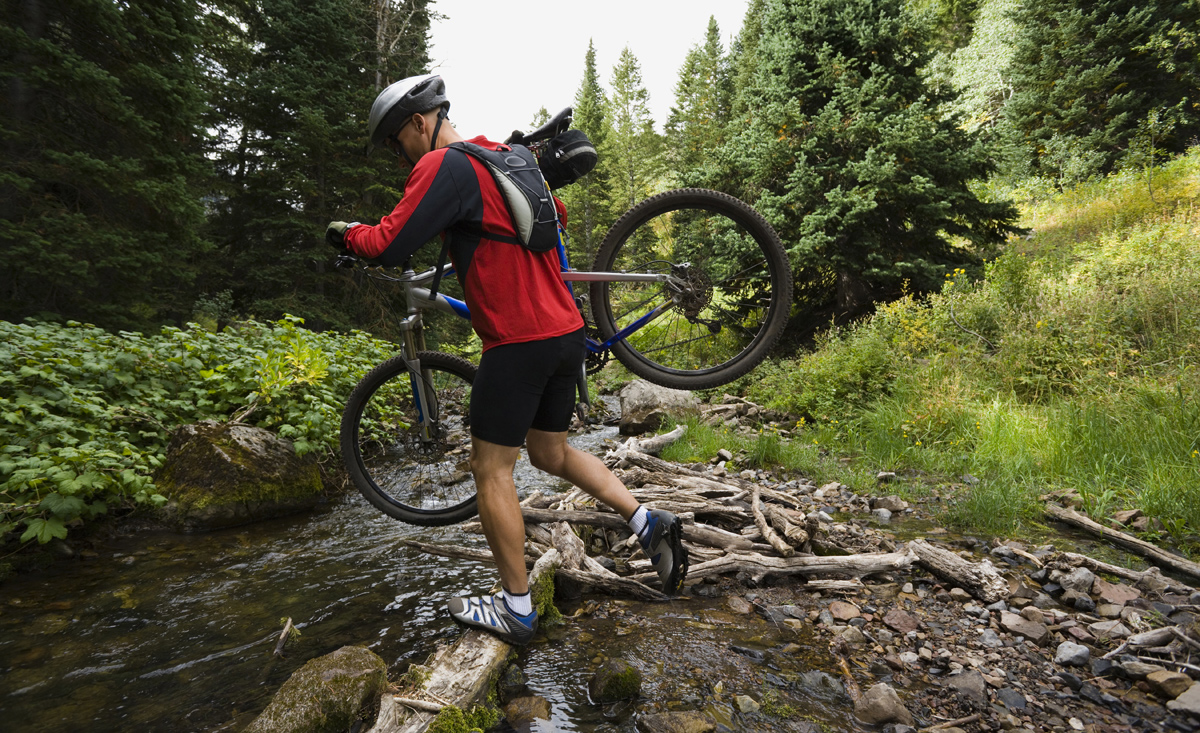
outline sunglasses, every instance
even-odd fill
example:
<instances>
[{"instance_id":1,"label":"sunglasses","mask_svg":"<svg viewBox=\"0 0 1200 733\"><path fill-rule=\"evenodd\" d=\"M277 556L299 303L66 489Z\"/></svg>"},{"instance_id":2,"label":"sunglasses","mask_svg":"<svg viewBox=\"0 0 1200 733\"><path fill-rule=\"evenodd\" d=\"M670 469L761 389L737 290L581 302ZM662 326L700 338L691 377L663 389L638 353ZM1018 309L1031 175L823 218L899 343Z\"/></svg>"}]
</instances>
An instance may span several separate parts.
<instances>
[{"instance_id":1,"label":"sunglasses","mask_svg":"<svg viewBox=\"0 0 1200 733\"><path fill-rule=\"evenodd\" d=\"M386 138L384 142L386 147L397 157L402 157L404 154L402 145L398 139L399 133L413 120L410 118L395 131L392 136Z\"/></svg>"}]
</instances>

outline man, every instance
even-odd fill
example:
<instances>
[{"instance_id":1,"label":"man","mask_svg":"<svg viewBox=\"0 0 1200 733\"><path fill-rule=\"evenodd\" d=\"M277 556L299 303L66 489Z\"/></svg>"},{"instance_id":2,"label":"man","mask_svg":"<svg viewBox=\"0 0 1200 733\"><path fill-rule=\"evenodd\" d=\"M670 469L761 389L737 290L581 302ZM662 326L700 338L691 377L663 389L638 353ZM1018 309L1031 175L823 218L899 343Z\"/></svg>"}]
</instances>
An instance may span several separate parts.
<instances>
[{"instance_id":1,"label":"man","mask_svg":"<svg viewBox=\"0 0 1200 733\"><path fill-rule=\"evenodd\" d=\"M583 320L561 277L557 251L537 253L517 244L489 239L489 234L512 239L516 233L501 192L483 164L450 144L465 141L446 120L449 104L441 76L425 75L401 80L383 90L373 104L368 124L371 147L388 147L410 171L401 202L376 226L332 222L326 232L330 243L386 265L401 265L413 252L440 232L449 238L449 252L472 315L472 325L483 343L483 353L471 393L470 416L472 439L470 463L477 489L479 515L501 578L502 592L490 597L456 597L447 604L454 620L517 644L529 643L537 629L537 615L531 603L524 561L524 526L512 474L522 443L535 467L571 482L621 514L637 534L667 593L676 594L687 572L687 554L681 543L681 522L669 512L644 509L597 457L569 446L565 438L575 403L576 383L585 356ZM467 141L494 151L505 147L481 136Z\"/></svg>"}]
</instances>

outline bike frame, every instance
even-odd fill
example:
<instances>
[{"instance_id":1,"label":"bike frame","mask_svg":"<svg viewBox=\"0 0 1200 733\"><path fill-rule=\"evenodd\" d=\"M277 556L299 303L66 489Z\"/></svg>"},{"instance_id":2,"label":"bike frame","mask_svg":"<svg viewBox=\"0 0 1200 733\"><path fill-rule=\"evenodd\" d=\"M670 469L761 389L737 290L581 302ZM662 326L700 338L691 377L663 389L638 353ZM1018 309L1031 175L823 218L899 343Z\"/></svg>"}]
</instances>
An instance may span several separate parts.
<instances>
[{"instance_id":1,"label":"bike frame","mask_svg":"<svg viewBox=\"0 0 1200 733\"><path fill-rule=\"evenodd\" d=\"M426 405L434 405L436 394L432 387L430 373L422 368L416 354L425 349L422 310L436 310L470 320L470 310L464 301L439 292L432 298L429 287L438 271L435 267L421 273L408 269L396 281L401 284L406 303L406 315L399 325L401 336L401 356L408 365L423 439L430 439L432 426L427 416ZM571 282L670 282L675 278L669 274L597 272L575 271L570 269L563 240L565 235L560 224L560 236L557 248L564 285L575 300ZM589 353L602 353L641 328L671 307L673 303L669 300L645 314L603 342L588 337L584 340ZM586 364L580 373L580 393L582 401L587 403ZM454 273L453 265L442 265L442 278ZM438 414L437 409L429 411L434 415Z\"/></svg>"}]
</instances>

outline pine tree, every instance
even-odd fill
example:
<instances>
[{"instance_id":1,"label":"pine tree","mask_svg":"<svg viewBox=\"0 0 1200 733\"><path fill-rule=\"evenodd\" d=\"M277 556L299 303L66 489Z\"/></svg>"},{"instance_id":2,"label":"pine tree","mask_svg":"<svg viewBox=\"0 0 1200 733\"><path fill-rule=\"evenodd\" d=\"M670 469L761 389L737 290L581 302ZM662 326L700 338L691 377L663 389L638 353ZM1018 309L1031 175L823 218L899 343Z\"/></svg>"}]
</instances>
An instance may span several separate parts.
<instances>
[{"instance_id":1,"label":"pine tree","mask_svg":"<svg viewBox=\"0 0 1200 733\"><path fill-rule=\"evenodd\" d=\"M608 117L608 100L601 85L596 65L594 44L590 40L585 59L584 76L574 98L573 126L586 134L600 154L596 168L582 179L557 193L567 206L568 216L567 230L569 236L571 261L581 268L589 267L606 231L613 221L609 211L609 177L610 163L607 152L610 129Z\"/></svg>"},{"instance_id":2,"label":"pine tree","mask_svg":"<svg viewBox=\"0 0 1200 733\"><path fill-rule=\"evenodd\" d=\"M196 50L200 39L197 4L191 0L150 0L134 4L95 0L65 0L55 3L9 0L0 29L0 60L7 78L0 106L0 132L5 152L0 168L0 256L4 261L0 283L0 318L16 320L45 311L110 327L145 328L189 313L193 264L208 248L200 233L204 211L201 196L210 174L200 144L205 105Z\"/></svg>"},{"instance_id":3,"label":"pine tree","mask_svg":"<svg viewBox=\"0 0 1200 733\"><path fill-rule=\"evenodd\" d=\"M1182 151L1191 137L1200 131L1200 107L1195 106L1197 99L1195 53L1175 44L1155 44L1174 28L1195 28L1200 21L1200 5L1194 2L1146 2L1142 0L1049 0L1023 4L1015 18L1023 29L1013 59L1015 93L1004 110L1008 120L1029 146L1038 168L1063 175L1063 167L1085 155L1094 156L1093 172L1104 172L1114 169L1140 125L1155 110L1180 109L1181 122L1163 146L1170 151Z\"/></svg>"},{"instance_id":4,"label":"pine tree","mask_svg":"<svg viewBox=\"0 0 1200 733\"><path fill-rule=\"evenodd\" d=\"M948 269L977 260L976 250L950 241L959 238L975 248L998 244L1011 229L1015 213L1009 205L983 203L968 189L967 182L984 177L991 169L976 138L964 132L954 120L940 120L937 111L944 100L928 86L920 71L928 58L926 31L894 0L777 0L769 4L764 20L755 84L747 96L748 123L723 147L724 177L743 193L757 194L752 200L784 237L794 266L807 286L797 290L809 299L816 287L836 296L836 309L842 313L862 312L871 302L897 296L905 287L920 292L939 287Z\"/></svg>"},{"instance_id":5,"label":"pine tree","mask_svg":"<svg viewBox=\"0 0 1200 733\"><path fill-rule=\"evenodd\" d=\"M654 129L649 107L649 94L644 85L639 61L629 48L625 46L612 73L610 104L611 131L607 140L606 150L611 159L609 168L613 193L610 210L614 218L651 194L656 186L661 167L660 155L662 143Z\"/></svg>"},{"instance_id":6,"label":"pine tree","mask_svg":"<svg viewBox=\"0 0 1200 733\"><path fill-rule=\"evenodd\" d=\"M729 117L732 94L728 63L720 39L719 27L714 17L710 17L704 45L693 46L685 58L675 90L676 101L669 114L665 130L667 162L676 178L685 186L693 179L693 173L703 166L712 152L722 143Z\"/></svg>"}]
</instances>

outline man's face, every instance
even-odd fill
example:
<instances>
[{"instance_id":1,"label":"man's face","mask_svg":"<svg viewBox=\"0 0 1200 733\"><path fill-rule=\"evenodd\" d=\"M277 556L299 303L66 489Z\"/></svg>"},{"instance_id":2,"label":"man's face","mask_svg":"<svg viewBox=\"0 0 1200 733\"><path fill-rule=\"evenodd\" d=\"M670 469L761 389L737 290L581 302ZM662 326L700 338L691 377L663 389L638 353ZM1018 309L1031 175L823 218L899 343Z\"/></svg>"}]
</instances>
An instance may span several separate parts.
<instances>
[{"instance_id":1,"label":"man's face","mask_svg":"<svg viewBox=\"0 0 1200 733\"><path fill-rule=\"evenodd\" d=\"M422 115L414 114L389 138L384 142L387 146L397 157L398 164L401 169L410 169L429 149L428 142L424 133L428 123Z\"/></svg>"}]
</instances>

